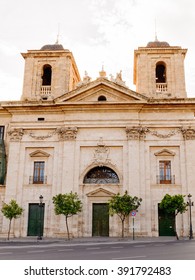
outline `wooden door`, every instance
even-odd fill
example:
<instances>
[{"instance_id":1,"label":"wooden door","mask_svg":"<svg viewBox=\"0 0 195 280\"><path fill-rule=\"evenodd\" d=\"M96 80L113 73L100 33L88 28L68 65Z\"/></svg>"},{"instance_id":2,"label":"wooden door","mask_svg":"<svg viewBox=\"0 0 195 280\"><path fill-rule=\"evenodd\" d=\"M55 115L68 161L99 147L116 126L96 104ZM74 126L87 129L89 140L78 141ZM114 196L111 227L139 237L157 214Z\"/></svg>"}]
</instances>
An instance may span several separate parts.
<instances>
[{"instance_id":1,"label":"wooden door","mask_svg":"<svg viewBox=\"0 0 195 280\"><path fill-rule=\"evenodd\" d=\"M174 223L175 225L175 216L170 214L165 213L162 209L159 208L158 211L159 228L159 236L175 236Z\"/></svg>"},{"instance_id":2,"label":"wooden door","mask_svg":"<svg viewBox=\"0 0 195 280\"><path fill-rule=\"evenodd\" d=\"M29 204L29 208L28 223L28 230L27 235L30 236L43 236L44 220L44 205L43 203L41 207L39 204L36 204L32 203L34 204Z\"/></svg>"},{"instance_id":3,"label":"wooden door","mask_svg":"<svg viewBox=\"0 0 195 280\"><path fill-rule=\"evenodd\" d=\"M108 204L106 203L94 203L93 206L93 211L92 230L92 236L109 236L109 211Z\"/></svg>"}]
</instances>

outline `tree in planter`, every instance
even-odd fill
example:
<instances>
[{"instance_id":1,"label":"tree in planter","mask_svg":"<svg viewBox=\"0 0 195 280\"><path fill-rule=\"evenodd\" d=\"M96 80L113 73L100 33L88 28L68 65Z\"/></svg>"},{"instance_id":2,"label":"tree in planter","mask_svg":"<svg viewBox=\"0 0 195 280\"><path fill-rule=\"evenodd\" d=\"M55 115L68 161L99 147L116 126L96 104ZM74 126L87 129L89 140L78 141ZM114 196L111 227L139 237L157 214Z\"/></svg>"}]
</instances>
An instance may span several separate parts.
<instances>
[{"instance_id":1,"label":"tree in planter","mask_svg":"<svg viewBox=\"0 0 195 280\"><path fill-rule=\"evenodd\" d=\"M81 212L82 208L82 202L80 201L78 196L77 193L75 193L69 192L71 193L63 194L59 194L53 197L54 209L56 215L61 215L61 214L65 216L66 226L67 231L68 239L70 239L70 236L68 224L68 218L74 215L78 214L78 212Z\"/></svg>"},{"instance_id":2,"label":"tree in planter","mask_svg":"<svg viewBox=\"0 0 195 280\"><path fill-rule=\"evenodd\" d=\"M9 219L9 223L8 236L8 241L10 237L11 225L12 219L15 219L20 217L24 210L24 209L19 206L15 200L11 200L9 204L3 203L3 207L2 207L1 211L5 217Z\"/></svg>"},{"instance_id":3,"label":"tree in planter","mask_svg":"<svg viewBox=\"0 0 195 280\"><path fill-rule=\"evenodd\" d=\"M165 213L173 215L175 219L174 225L174 229L175 235L178 241L179 239L176 228L176 217L179 213L181 214L187 211L188 205L184 200L185 195L181 195L181 194L170 196L172 195L166 194L162 200L159 206Z\"/></svg>"},{"instance_id":4,"label":"tree in planter","mask_svg":"<svg viewBox=\"0 0 195 280\"><path fill-rule=\"evenodd\" d=\"M121 195L118 192L118 194L112 197L112 198L109 202L109 212L112 217L115 214L117 214L120 219L122 223L122 230L121 235L123 239L124 236L124 223L127 216L129 216L130 212L134 211L132 210L137 210L138 208L141 204L142 198L139 198L135 196L133 197L129 195L128 194L126 190L124 195Z\"/></svg>"}]
</instances>

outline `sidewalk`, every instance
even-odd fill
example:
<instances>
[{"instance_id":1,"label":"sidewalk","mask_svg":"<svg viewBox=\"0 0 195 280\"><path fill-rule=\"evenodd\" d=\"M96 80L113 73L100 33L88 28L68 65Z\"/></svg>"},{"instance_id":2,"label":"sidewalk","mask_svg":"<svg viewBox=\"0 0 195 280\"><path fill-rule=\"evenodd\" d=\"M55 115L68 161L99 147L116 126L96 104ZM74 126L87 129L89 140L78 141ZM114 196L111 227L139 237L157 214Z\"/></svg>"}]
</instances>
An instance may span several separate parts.
<instances>
[{"instance_id":1,"label":"sidewalk","mask_svg":"<svg viewBox=\"0 0 195 280\"><path fill-rule=\"evenodd\" d=\"M98 243L98 244L102 243L106 244L113 243L141 243L148 242L146 243L157 242L171 242L176 241L176 237L172 236L163 236L159 237L135 237L133 241L133 237L127 237L123 238L117 237L89 237L73 238L69 240L66 238L53 238L43 237L42 240L37 240L37 237L28 237L14 238L10 238L10 241L5 238L0 238L0 244L12 244L17 243L34 244L38 243L40 244L44 244L61 243L69 245L78 244L76 245L83 244L91 244ZM187 237L181 237L179 241L186 241L190 239ZM189 240L192 241L194 240Z\"/></svg>"}]
</instances>

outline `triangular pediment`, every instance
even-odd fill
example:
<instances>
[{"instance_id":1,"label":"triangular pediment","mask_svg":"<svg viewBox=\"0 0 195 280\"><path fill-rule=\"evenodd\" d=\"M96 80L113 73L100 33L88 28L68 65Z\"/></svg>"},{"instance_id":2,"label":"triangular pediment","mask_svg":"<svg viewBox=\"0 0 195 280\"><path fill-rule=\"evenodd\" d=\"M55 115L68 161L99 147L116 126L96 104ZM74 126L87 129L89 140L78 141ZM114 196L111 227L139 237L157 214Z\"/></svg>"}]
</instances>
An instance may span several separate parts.
<instances>
[{"instance_id":1,"label":"triangular pediment","mask_svg":"<svg viewBox=\"0 0 195 280\"><path fill-rule=\"evenodd\" d=\"M108 80L104 78L98 79L81 86L74 90L59 97L55 99L55 103L59 104L60 103L78 103L92 103L96 102L105 103L103 102L110 103L117 103L146 101L147 97L129 89L129 88L120 85Z\"/></svg>"},{"instance_id":2,"label":"triangular pediment","mask_svg":"<svg viewBox=\"0 0 195 280\"><path fill-rule=\"evenodd\" d=\"M90 197L111 197L115 195L115 194L109 191L102 188L99 188L93 191L88 193L87 196Z\"/></svg>"},{"instance_id":3,"label":"triangular pediment","mask_svg":"<svg viewBox=\"0 0 195 280\"><path fill-rule=\"evenodd\" d=\"M155 153L155 156L175 156L175 153L167 149L163 149Z\"/></svg>"},{"instance_id":4,"label":"triangular pediment","mask_svg":"<svg viewBox=\"0 0 195 280\"><path fill-rule=\"evenodd\" d=\"M30 154L31 157L48 157L51 155L45 152L40 150L37 150L31 153Z\"/></svg>"}]
</instances>

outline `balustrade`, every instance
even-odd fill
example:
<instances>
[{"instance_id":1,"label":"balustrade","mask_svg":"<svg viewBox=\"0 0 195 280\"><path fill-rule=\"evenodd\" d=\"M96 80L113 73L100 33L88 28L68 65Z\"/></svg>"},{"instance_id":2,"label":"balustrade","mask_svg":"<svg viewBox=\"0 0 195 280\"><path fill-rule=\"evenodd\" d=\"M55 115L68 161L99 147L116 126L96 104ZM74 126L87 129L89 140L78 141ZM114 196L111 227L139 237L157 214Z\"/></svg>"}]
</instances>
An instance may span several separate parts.
<instances>
[{"instance_id":1,"label":"balustrade","mask_svg":"<svg viewBox=\"0 0 195 280\"><path fill-rule=\"evenodd\" d=\"M41 86L41 96L46 96L46 97L51 95L51 86Z\"/></svg>"},{"instance_id":2,"label":"balustrade","mask_svg":"<svg viewBox=\"0 0 195 280\"><path fill-rule=\"evenodd\" d=\"M167 92L167 83L156 83L156 92L160 93Z\"/></svg>"}]
</instances>

